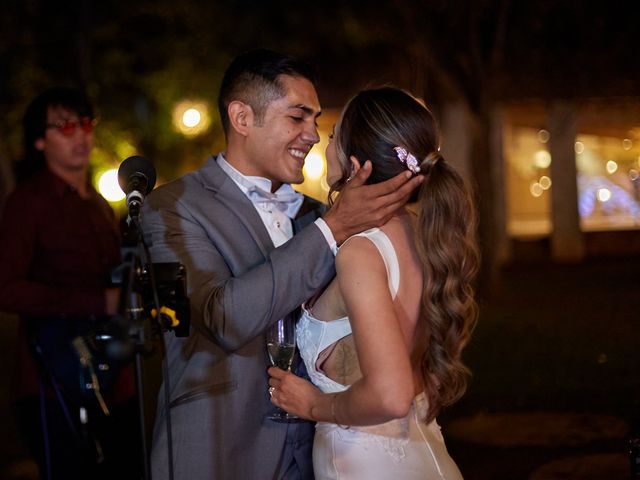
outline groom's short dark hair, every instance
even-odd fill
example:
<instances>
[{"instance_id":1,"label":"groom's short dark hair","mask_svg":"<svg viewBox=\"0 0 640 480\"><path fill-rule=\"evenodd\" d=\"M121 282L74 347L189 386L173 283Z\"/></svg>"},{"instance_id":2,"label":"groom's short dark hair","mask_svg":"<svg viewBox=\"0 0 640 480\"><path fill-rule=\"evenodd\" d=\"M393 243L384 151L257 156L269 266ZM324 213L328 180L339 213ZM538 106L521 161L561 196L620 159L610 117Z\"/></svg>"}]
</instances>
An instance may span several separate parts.
<instances>
[{"instance_id":1,"label":"groom's short dark hair","mask_svg":"<svg viewBox=\"0 0 640 480\"><path fill-rule=\"evenodd\" d=\"M268 105L273 101L287 94L279 79L280 74L306 78L315 86L316 82L316 75L311 66L295 58L268 49L256 49L244 53L235 58L228 67L222 80L218 101L218 107L225 135L228 135L230 125L227 108L232 101L239 100L251 106L257 123L261 124Z\"/></svg>"}]
</instances>

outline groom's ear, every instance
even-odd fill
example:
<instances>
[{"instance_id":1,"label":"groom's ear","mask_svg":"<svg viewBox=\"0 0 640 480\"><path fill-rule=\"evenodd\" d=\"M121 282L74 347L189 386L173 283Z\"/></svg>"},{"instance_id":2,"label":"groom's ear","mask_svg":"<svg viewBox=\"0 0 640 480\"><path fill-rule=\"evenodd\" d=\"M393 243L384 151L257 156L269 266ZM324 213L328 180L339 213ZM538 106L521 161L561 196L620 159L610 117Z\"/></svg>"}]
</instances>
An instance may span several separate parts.
<instances>
[{"instance_id":1,"label":"groom's ear","mask_svg":"<svg viewBox=\"0 0 640 480\"><path fill-rule=\"evenodd\" d=\"M246 137L249 133L254 122L254 114L251 106L240 101L231 101L228 107L228 115L231 128L242 136Z\"/></svg>"}]
</instances>

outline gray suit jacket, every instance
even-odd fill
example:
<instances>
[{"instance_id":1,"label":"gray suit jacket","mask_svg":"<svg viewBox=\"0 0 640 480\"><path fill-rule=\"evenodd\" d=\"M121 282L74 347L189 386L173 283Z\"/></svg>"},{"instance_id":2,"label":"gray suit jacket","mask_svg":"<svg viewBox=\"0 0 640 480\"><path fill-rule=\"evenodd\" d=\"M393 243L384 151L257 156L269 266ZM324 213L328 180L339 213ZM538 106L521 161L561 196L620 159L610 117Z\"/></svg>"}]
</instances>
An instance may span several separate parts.
<instances>
[{"instance_id":1,"label":"gray suit jacket","mask_svg":"<svg viewBox=\"0 0 640 480\"><path fill-rule=\"evenodd\" d=\"M334 258L320 230L314 224L303 228L288 242L276 249L255 208L237 186L220 168L212 157L203 168L155 190L147 198L142 212L143 230L152 240L152 261L157 262L180 262L186 266L188 287L191 304L191 334L187 337L177 337L171 332L166 333L169 385L163 384L159 395L151 458L153 479L162 480L168 477L164 389L169 389L172 430L174 471L176 480L221 479L248 480L280 478L290 459L283 456L285 441L294 446L293 453L303 469L303 478L312 478L310 451L314 426L308 422L287 424L265 419L265 415L274 408L269 399L267 369L269 362L263 333L267 326L290 313L334 276ZM301 223L311 223L315 217L303 204Z\"/></svg>"}]
</instances>

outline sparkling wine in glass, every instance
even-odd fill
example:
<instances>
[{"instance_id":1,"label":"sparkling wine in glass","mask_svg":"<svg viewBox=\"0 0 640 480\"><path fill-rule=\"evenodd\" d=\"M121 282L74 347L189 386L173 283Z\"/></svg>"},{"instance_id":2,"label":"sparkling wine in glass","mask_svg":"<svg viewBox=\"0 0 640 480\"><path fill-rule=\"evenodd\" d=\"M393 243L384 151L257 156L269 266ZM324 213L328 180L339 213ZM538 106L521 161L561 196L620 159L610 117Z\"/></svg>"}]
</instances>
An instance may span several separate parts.
<instances>
[{"instance_id":1,"label":"sparkling wine in glass","mask_svg":"<svg viewBox=\"0 0 640 480\"><path fill-rule=\"evenodd\" d=\"M272 365L273 365L285 371L290 369L295 353L295 344L281 343L271 341L267 343L267 348Z\"/></svg>"},{"instance_id":2,"label":"sparkling wine in glass","mask_svg":"<svg viewBox=\"0 0 640 480\"><path fill-rule=\"evenodd\" d=\"M295 353L295 321L291 318L285 318L278 321L268 329L266 335L267 349L270 359L272 365L286 371L290 369ZM267 418L277 421L287 421L299 419L298 417L288 413L276 406L275 411L269 414Z\"/></svg>"}]
</instances>

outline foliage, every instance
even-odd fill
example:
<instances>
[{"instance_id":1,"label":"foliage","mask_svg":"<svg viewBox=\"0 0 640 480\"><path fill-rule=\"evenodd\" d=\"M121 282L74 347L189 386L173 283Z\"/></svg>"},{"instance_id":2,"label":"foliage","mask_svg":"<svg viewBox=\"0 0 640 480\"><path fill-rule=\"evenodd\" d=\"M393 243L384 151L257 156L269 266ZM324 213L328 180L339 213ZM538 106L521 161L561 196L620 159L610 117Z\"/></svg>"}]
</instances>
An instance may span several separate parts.
<instances>
[{"instance_id":1,"label":"foliage","mask_svg":"<svg viewBox=\"0 0 640 480\"><path fill-rule=\"evenodd\" d=\"M189 0L148 0L135 2L75 0L64 2L10 0L5 6L0 21L0 121L0 149L10 161L20 156L20 120L28 100L50 84L74 84L86 88L99 109L100 125L96 133L102 161L116 165L127 148L148 157L155 163L161 178L170 179L201 164L211 152L222 149L223 141L215 104L220 78L226 65L237 53L256 46L283 50L309 60L320 72L319 94L323 105L339 107L354 91L370 84L392 83L411 90L435 107L451 99L463 100L477 122L474 174L484 198L491 199L490 171L485 167L488 151L488 113L493 105L514 98L534 96L540 98L628 95L637 93L640 65L634 61L635 20L640 4L545 0L518 2L485 0L373 1L366 3L332 0L317 2L238 0L221 1ZM210 104L213 122L206 134L188 139L173 128L170 115L176 102L191 98Z\"/></svg>"}]
</instances>

